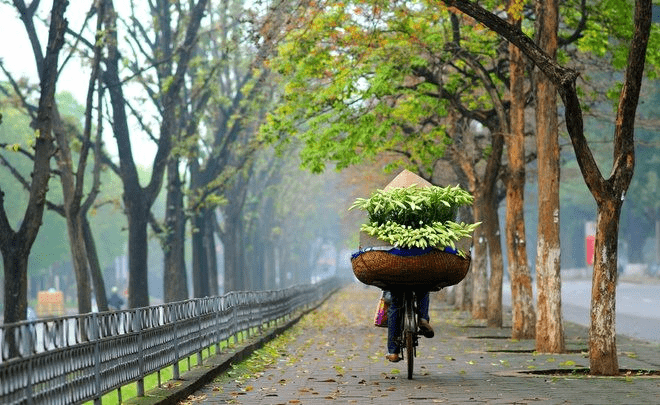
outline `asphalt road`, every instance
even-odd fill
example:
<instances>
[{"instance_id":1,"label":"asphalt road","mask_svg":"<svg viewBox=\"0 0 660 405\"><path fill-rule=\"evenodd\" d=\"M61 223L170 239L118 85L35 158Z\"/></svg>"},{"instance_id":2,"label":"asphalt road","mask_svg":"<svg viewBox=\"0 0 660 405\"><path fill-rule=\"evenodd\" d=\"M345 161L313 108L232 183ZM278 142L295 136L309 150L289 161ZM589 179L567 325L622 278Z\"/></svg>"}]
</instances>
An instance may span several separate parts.
<instances>
[{"instance_id":1,"label":"asphalt road","mask_svg":"<svg viewBox=\"0 0 660 405\"><path fill-rule=\"evenodd\" d=\"M616 320L616 327L617 333L651 342L660 342L660 283L626 282L622 281L617 285ZM589 327L589 313L591 294L591 280L562 280L562 309L564 320ZM510 287L506 282L503 288L503 305L510 305Z\"/></svg>"}]
</instances>

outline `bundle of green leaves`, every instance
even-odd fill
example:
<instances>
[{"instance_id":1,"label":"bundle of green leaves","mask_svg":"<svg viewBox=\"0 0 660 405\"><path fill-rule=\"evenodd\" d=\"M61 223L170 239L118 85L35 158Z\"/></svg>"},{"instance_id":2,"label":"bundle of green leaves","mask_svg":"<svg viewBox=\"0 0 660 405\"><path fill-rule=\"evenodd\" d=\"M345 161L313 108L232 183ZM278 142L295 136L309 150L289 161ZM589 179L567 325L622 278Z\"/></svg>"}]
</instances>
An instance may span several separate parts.
<instances>
[{"instance_id":1,"label":"bundle of green leaves","mask_svg":"<svg viewBox=\"0 0 660 405\"><path fill-rule=\"evenodd\" d=\"M458 186L438 187L439 186L423 187L414 185L407 187L392 188L387 190L378 190L369 198L358 198L348 210L356 208L367 211L369 221L361 226L361 231L400 248L450 247L456 249L455 242L463 238L469 238L480 223L469 224L454 222L458 208L465 205L471 205L474 199L472 195ZM464 256L466 252L458 252Z\"/></svg>"}]
</instances>

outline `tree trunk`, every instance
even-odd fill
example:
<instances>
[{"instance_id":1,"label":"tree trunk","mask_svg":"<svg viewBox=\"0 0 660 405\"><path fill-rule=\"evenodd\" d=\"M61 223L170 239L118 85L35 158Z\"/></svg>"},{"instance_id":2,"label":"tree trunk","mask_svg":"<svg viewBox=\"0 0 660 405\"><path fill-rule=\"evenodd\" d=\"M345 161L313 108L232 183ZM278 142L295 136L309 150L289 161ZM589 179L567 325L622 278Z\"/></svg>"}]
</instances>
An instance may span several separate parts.
<instances>
[{"instance_id":1,"label":"tree trunk","mask_svg":"<svg viewBox=\"0 0 660 405\"><path fill-rule=\"evenodd\" d=\"M536 269L537 299L536 350L545 353L563 353L565 348L561 303L559 197L560 174L556 88L548 77L536 68L534 75L536 106L536 127L538 182L538 225ZM557 0L547 1L536 0L536 34L539 47L554 59L557 51L558 5Z\"/></svg>"},{"instance_id":2,"label":"tree trunk","mask_svg":"<svg viewBox=\"0 0 660 405\"><path fill-rule=\"evenodd\" d=\"M466 277L454 287L454 307L462 311L470 310L472 306L472 288L473 283L472 278L472 269L475 264L472 263ZM473 210L471 211L465 207L461 207L459 210L459 220L465 222L474 223ZM476 241L476 233L472 243L474 245Z\"/></svg>"},{"instance_id":3,"label":"tree trunk","mask_svg":"<svg viewBox=\"0 0 660 405\"><path fill-rule=\"evenodd\" d=\"M472 305L471 287L473 284L472 277L472 269L475 263L472 263L468 272L465 278L459 283L455 286L455 290L454 305L456 309L463 311L467 311L471 309Z\"/></svg>"},{"instance_id":4,"label":"tree trunk","mask_svg":"<svg viewBox=\"0 0 660 405\"><path fill-rule=\"evenodd\" d=\"M196 298L201 298L209 296L209 286L208 263L206 249L204 242L207 224L206 223L202 212L200 212L193 218L195 230L193 233L192 242L193 264L193 296Z\"/></svg>"},{"instance_id":5,"label":"tree trunk","mask_svg":"<svg viewBox=\"0 0 660 405\"><path fill-rule=\"evenodd\" d=\"M27 319L27 281L28 259L29 253L24 252L24 249L17 248L7 249L2 249L4 272L4 295L5 299L3 324L8 324L17 322ZM9 358L19 356L18 342L14 341L14 336L11 332L5 335L8 348Z\"/></svg>"},{"instance_id":6,"label":"tree trunk","mask_svg":"<svg viewBox=\"0 0 660 405\"><path fill-rule=\"evenodd\" d=\"M164 253L164 302L174 302L188 299L188 290L185 259L185 220L182 184L178 169L180 163L179 159L172 158L168 164L167 178L167 188L165 222L165 243L163 247Z\"/></svg>"},{"instance_id":7,"label":"tree trunk","mask_svg":"<svg viewBox=\"0 0 660 405\"><path fill-rule=\"evenodd\" d=\"M272 242L269 240L264 243L263 249L264 263L264 290L271 290L276 289L275 276L275 263L276 257L274 247Z\"/></svg>"},{"instance_id":8,"label":"tree trunk","mask_svg":"<svg viewBox=\"0 0 660 405\"><path fill-rule=\"evenodd\" d=\"M502 326L502 294L503 272L504 267L502 253L502 248L500 238L500 233L499 216L497 210L498 198L492 197L488 206L485 224L488 236L488 249L489 253L491 274L490 275L488 290L487 325L490 327L496 327L498 328Z\"/></svg>"},{"instance_id":9,"label":"tree trunk","mask_svg":"<svg viewBox=\"0 0 660 405\"><path fill-rule=\"evenodd\" d=\"M149 306L148 269L148 234L147 229L149 214L149 209L144 206L139 198L131 197L127 197L130 193L124 192L124 199L128 214L128 270L129 274L128 297L128 308L137 308Z\"/></svg>"},{"instance_id":10,"label":"tree trunk","mask_svg":"<svg viewBox=\"0 0 660 405\"><path fill-rule=\"evenodd\" d=\"M230 224L226 221L226 228L223 237L223 244L225 248L224 253L224 266L225 270L224 281L224 285L225 293L232 291L237 291L244 290L247 284L246 275L244 271L242 252L242 245L243 239L241 235L240 225L240 221L233 220Z\"/></svg>"},{"instance_id":11,"label":"tree trunk","mask_svg":"<svg viewBox=\"0 0 660 405\"><path fill-rule=\"evenodd\" d=\"M524 89L525 61L521 51L513 45L509 45L510 75L510 88L511 106L509 110L510 124L510 134L505 138L507 147L508 169L506 180L506 226L508 265L509 276L511 281L512 323L512 339L529 339L534 337L535 316L533 305L533 292L526 248L526 239L524 213L525 161L525 141L524 137L525 125L525 93ZM511 17L513 24L519 26L522 20Z\"/></svg>"},{"instance_id":12,"label":"tree trunk","mask_svg":"<svg viewBox=\"0 0 660 405\"><path fill-rule=\"evenodd\" d=\"M599 204L595 248L594 269L592 278L591 323L589 338L589 347L590 369L591 373L597 375L617 375L619 371L616 343L615 318L617 271L617 251L619 218L622 205L620 199L614 198Z\"/></svg>"},{"instance_id":13,"label":"tree trunk","mask_svg":"<svg viewBox=\"0 0 660 405\"><path fill-rule=\"evenodd\" d=\"M72 136L66 133L56 104L53 105L54 133L58 147L56 159L60 174L63 198L63 210L66 222L74 273L76 278L78 313L83 314L91 312L91 289L89 277L89 272L82 221L83 212L81 209L82 187L77 187L76 181L83 181L75 176L73 168L73 159L69 143Z\"/></svg>"},{"instance_id":14,"label":"tree trunk","mask_svg":"<svg viewBox=\"0 0 660 405\"><path fill-rule=\"evenodd\" d=\"M3 249L4 283L4 295L5 299L4 312L4 319L3 323L13 323L26 319L27 309L27 281L28 255L17 243L14 248L7 249Z\"/></svg>"},{"instance_id":15,"label":"tree trunk","mask_svg":"<svg viewBox=\"0 0 660 405\"><path fill-rule=\"evenodd\" d=\"M486 205L490 203L485 200L483 190L475 193L474 197L473 210L475 222L482 222L482 226L480 226L476 229L474 234L472 263L471 267L472 279L472 301L471 316L475 319L487 319L488 290L487 274L488 270L488 233L485 224L487 220L486 215Z\"/></svg>"},{"instance_id":16,"label":"tree trunk","mask_svg":"<svg viewBox=\"0 0 660 405\"><path fill-rule=\"evenodd\" d=\"M80 314L91 313L91 293L90 274L87 259L87 252L84 243L84 235L81 222L80 212L71 219L70 227L73 230L70 236L71 249L74 263L74 272L76 276L76 281L78 305L78 311Z\"/></svg>"},{"instance_id":17,"label":"tree trunk","mask_svg":"<svg viewBox=\"0 0 660 405\"><path fill-rule=\"evenodd\" d=\"M82 225L88 261L90 269L91 278L94 289L98 311L103 312L108 310L106 290L102 272L98 256L95 242L91 228L87 219L84 215L82 218Z\"/></svg>"},{"instance_id":18,"label":"tree trunk","mask_svg":"<svg viewBox=\"0 0 660 405\"><path fill-rule=\"evenodd\" d=\"M475 262L472 266L473 279L472 316L476 319L488 319L488 303L492 302L495 306L491 315L495 320L498 311L501 311L501 286L503 266L501 255L501 247L499 231L499 224L490 224L486 221L498 221L496 194L496 187L500 170L504 143L504 135L508 133L508 118L496 86L487 70L474 55L468 52L460 52L461 56L468 66L472 68L483 84L484 88L493 104L497 119L487 124L491 134L491 149L482 172L479 176L475 170L476 163L484 157L479 155L467 160L465 154L461 151L453 150L453 158L461 170L469 185L469 189L475 197L474 212L475 221L481 221L485 223L475 231L474 254ZM460 50L460 37L456 15L452 13L451 18L454 29L454 45ZM487 273L487 256L491 259L491 282L495 290L490 297Z\"/></svg>"},{"instance_id":19,"label":"tree trunk","mask_svg":"<svg viewBox=\"0 0 660 405\"><path fill-rule=\"evenodd\" d=\"M218 277L216 252L215 229L215 210L211 208L204 208L203 212L205 224L206 224L204 229L203 240L205 251L206 267L208 275L209 291L209 296L214 296L218 295Z\"/></svg>"},{"instance_id":20,"label":"tree trunk","mask_svg":"<svg viewBox=\"0 0 660 405\"><path fill-rule=\"evenodd\" d=\"M133 159L125 100L122 87L122 81L119 76L120 53L118 49L117 16L112 0L105 0L107 10L105 27L108 33L107 48L107 57L105 64L104 80L110 95L110 101L112 108L112 124L113 134L116 140L120 163L120 175L123 185L123 197L125 213L128 220L128 259L129 265L128 308L134 308L149 306L147 271L148 244L147 239L147 226L149 215L149 210L158 184L155 180L151 185L149 193L140 186L137 168ZM155 168L151 176L162 177L162 172L160 168Z\"/></svg>"}]
</instances>

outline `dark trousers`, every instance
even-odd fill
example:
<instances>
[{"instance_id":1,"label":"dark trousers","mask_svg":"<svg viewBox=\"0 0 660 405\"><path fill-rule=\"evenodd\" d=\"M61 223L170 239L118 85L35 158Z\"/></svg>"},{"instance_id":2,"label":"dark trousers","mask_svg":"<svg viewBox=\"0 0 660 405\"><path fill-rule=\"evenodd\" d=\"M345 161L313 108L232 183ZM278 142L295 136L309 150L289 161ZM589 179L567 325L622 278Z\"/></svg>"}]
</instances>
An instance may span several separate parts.
<instances>
[{"instance_id":1,"label":"dark trousers","mask_svg":"<svg viewBox=\"0 0 660 405\"><path fill-rule=\"evenodd\" d=\"M396 343L396 339L401 336L400 323L399 317L402 311L400 310L403 305L403 291L390 291L391 295L391 299L388 310L388 338L387 343L388 353L399 353L399 348ZM417 307L420 318L429 321L429 291L416 291Z\"/></svg>"}]
</instances>

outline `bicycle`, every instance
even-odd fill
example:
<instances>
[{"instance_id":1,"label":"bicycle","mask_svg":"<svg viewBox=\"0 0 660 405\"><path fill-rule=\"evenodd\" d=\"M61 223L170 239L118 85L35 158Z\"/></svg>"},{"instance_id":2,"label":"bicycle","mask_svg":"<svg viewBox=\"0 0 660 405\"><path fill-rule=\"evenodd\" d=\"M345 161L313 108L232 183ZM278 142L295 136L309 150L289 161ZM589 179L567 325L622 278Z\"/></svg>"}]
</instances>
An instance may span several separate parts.
<instances>
[{"instance_id":1,"label":"bicycle","mask_svg":"<svg viewBox=\"0 0 660 405\"><path fill-rule=\"evenodd\" d=\"M400 310L400 325L401 335L397 338L401 354L407 360L407 378L412 380L414 365L414 357L416 357L416 349L418 345L418 312L416 295L413 290L404 290L402 297L402 306Z\"/></svg>"}]
</instances>

